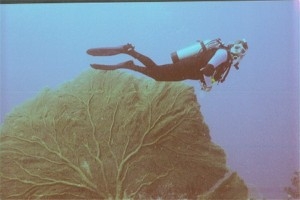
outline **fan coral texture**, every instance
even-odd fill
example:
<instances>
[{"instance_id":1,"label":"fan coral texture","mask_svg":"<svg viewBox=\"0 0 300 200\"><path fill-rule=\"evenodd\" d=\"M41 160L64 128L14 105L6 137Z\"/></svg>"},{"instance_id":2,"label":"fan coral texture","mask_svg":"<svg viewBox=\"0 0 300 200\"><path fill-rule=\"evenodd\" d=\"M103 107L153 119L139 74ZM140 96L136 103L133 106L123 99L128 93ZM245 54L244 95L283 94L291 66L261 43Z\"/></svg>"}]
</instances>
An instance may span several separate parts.
<instances>
[{"instance_id":1,"label":"fan coral texture","mask_svg":"<svg viewBox=\"0 0 300 200\"><path fill-rule=\"evenodd\" d=\"M208 126L204 122L192 87L186 85L182 82L173 83L169 82L157 82L147 79L139 79L131 75L117 71L111 72L88 70L72 81L66 83L56 90L45 89L38 96L14 109L6 118L1 127L0 144L1 169L0 174L0 199L7 199L143 199L147 198L180 199L185 198L212 199L216 198L247 199L247 188L241 179L234 173L227 177L226 157L224 151L218 146L211 142Z\"/></svg>"}]
</instances>

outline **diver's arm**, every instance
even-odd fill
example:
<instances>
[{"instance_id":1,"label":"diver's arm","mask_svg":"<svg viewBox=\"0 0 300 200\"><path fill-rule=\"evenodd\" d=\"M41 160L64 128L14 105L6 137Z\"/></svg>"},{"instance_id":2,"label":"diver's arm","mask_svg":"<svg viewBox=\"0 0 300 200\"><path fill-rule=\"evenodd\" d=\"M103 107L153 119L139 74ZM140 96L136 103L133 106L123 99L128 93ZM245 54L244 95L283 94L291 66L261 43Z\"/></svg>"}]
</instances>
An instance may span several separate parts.
<instances>
[{"instance_id":1,"label":"diver's arm","mask_svg":"<svg viewBox=\"0 0 300 200\"><path fill-rule=\"evenodd\" d=\"M206 76L212 76L214 72L216 67L217 67L223 63L226 62L227 58L227 56L228 52L224 49L218 49L213 56L208 62L206 66L200 69L201 72Z\"/></svg>"},{"instance_id":2,"label":"diver's arm","mask_svg":"<svg viewBox=\"0 0 300 200\"><path fill-rule=\"evenodd\" d=\"M201 70L204 75L204 80L205 84L202 84L202 90L209 91L211 90L212 86L211 76L214 74L215 68L222 64L222 63L226 62L227 58L227 56L228 52L224 49L218 49L214 55L209 61L205 67L201 69Z\"/></svg>"}]
</instances>

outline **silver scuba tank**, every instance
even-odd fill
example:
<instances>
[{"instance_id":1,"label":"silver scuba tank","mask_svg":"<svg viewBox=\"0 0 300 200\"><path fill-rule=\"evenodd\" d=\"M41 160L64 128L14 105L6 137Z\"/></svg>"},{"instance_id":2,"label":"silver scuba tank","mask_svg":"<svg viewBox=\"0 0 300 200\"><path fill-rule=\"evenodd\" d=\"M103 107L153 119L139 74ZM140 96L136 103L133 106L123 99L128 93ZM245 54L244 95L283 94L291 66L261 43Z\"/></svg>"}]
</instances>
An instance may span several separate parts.
<instances>
[{"instance_id":1,"label":"silver scuba tank","mask_svg":"<svg viewBox=\"0 0 300 200\"><path fill-rule=\"evenodd\" d=\"M171 58L174 64L180 60L196 55L200 53L204 50L208 48L214 47L218 47L223 44L222 43L220 39L214 39L216 40L212 40L198 41L195 43L182 49L176 51L171 53Z\"/></svg>"}]
</instances>

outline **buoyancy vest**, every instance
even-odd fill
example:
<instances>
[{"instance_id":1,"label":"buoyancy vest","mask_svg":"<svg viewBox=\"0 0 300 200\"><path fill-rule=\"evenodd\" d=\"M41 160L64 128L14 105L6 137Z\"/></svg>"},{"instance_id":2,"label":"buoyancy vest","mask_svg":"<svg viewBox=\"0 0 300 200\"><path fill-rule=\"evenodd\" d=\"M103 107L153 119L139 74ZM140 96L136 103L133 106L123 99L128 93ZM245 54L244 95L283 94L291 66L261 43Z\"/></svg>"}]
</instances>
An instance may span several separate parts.
<instances>
[{"instance_id":1,"label":"buoyancy vest","mask_svg":"<svg viewBox=\"0 0 300 200\"><path fill-rule=\"evenodd\" d=\"M212 57L213 57L217 50L221 49L225 49L227 52L227 60L220 65L215 68L215 71L212 77L215 81L223 83L225 80L228 74L232 64L232 58L228 48L224 47L219 48L209 49L207 50L202 52L198 55L204 65L201 67L205 67L206 65Z\"/></svg>"}]
</instances>

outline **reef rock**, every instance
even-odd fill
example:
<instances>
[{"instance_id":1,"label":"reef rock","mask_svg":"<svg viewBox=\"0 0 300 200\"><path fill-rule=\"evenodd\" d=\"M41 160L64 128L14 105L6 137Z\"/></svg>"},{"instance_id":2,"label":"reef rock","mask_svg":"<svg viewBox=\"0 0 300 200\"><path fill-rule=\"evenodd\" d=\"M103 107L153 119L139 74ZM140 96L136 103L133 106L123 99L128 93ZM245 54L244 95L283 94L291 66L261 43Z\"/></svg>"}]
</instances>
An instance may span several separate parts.
<instances>
[{"instance_id":1,"label":"reef rock","mask_svg":"<svg viewBox=\"0 0 300 200\"><path fill-rule=\"evenodd\" d=\"M193 89L182 82L173 83L169 82L157 82L147 79L139 79L133 76L116 71L108 72L89 70L73 81L65 84L56 90L46 89L34 99L23 104L13 110L6 118L1 127L0 144L1 167L0 176L0 199L146 199L181 199L185 198L196 199L211 199L215 198L240 199L247 199L247 188L242 180L235 173L231 173L226 166L226 157L224 151L218 146L211 142L208 126L204 122Z\"/></svg>"}]
</instances>

